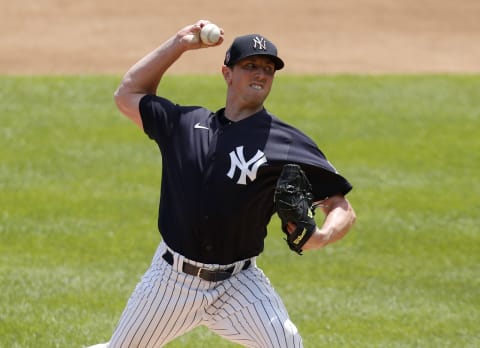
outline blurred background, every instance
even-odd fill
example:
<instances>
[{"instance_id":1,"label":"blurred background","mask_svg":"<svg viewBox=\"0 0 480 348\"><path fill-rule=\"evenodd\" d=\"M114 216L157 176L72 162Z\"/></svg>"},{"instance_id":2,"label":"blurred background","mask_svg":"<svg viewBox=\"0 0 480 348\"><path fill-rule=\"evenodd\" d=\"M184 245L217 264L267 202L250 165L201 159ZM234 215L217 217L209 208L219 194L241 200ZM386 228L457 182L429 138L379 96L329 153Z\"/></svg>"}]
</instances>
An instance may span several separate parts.
<instances>
[{"instance_id":1,"label":"blurred background","mask_svg":"<svg viewBox=\"0 0 480 348\"><path fill-rule=\"evenodd\" d=\"M277 0L210 1L120 0L84 0L80 1L62 0L0 0L0 74L122 73L137 59L175 33L178 29L199 19L209 19L225 29L226 43L223 47L203 51L194 55L188 54L170 70L174 73L218 73L225 50L235 36L247 33L259 32L277 44L280 54L286 62L286 73L359 73L480 72L480 2L476 0L307 0L299 1Z\"/></svg>"}]
</instances>

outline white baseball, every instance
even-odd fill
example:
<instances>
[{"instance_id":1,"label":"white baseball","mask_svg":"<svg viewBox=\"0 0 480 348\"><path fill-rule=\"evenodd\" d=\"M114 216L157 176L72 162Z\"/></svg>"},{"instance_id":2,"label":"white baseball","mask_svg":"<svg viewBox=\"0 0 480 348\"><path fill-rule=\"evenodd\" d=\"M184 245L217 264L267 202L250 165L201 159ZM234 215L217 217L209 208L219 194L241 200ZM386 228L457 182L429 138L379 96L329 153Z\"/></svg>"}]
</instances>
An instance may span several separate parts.
<instances>
[{"instance_id":1,"label":"white baseball","mask_svg":"<svg viewBox=\"0 0 480 348\"><path fill-rule=\"evenodd\" d=\"M212 45L216 44L219 40L221 35L220 28L216 25L212 23L209 23L202 27L201 31L200 32L200 38L203 43L207 45Z\"/></svg>"}]
</instances>

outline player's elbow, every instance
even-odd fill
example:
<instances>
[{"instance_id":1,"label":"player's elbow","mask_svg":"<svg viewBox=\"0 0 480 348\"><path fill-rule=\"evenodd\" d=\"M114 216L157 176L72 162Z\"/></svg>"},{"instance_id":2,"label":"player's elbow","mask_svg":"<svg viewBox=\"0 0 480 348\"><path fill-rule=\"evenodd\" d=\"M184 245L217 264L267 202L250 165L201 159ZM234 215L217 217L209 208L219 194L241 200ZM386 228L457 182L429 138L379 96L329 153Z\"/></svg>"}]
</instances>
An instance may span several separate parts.
<instances>
[{"instance_id":1,"label":"player's elbow","mask_svg":"<svg viewBox=\"0 0 480 348\"><path fill-rule=\"evenodd\" d=\"M350 222L350 226L353 226L355 223L357 219L356 213L355 212L352 206L350 204L349 208Z\"/></svg>"},{"instance_id":2,"label":"player's elbow","mask_svg":"<svg viewBox=\"0 0 480 348\"><path fill-rule=\"evenodd\" d=\"M114 95L114 100L118 110L125 114L125 112L127 109L127 98L128 94L125 90L125 86L122 84L115 90Z\"/></svg>"},{"instance_id":3,"label":"player's elbow","mask_svg":"<svg viewBox=\"0 0 480 348\"><path fill-rule=\"evenodd\" d=\"M356 213L350 203L347 201L346 215L345 217L346 225L346 229L349 230L350 230L355 223L357 219Z\"/></svg>"},{"instance_id":4,"label":"player's elbow","mask_svg":"<svg viewBox=\"0 0 480 348\"><path fill-rule=\"evenodd\" d=\"M357 217L355 212L352 206L349 201L344 197L343 200L339 200L338 203L337 208L333 215L338 218L337 222L338 222L337 226L341 232L339 233L342 237L352 228L356 221Z\"/></svg>"},{"instance_id":5,"label":"player's elbow","mask_svg":"<svg viewBox=\"0 0 480 348\"><path fill-rule=\"evenodd\" d=\"M137 94L133 93L122 83L117 89L114 93L114 100L119 111L130 119L141 128L143 128L142 122L139 109L139 103L144 94Z\"/></svg>"}]
</instances>

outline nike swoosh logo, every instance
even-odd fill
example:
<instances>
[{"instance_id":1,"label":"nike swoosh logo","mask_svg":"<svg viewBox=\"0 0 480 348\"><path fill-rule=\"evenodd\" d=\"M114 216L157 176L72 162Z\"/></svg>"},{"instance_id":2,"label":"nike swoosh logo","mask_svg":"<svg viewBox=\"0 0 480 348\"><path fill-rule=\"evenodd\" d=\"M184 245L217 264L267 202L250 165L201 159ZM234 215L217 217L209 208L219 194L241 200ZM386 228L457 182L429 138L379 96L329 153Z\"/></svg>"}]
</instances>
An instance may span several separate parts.
<instances>
[{"instance_id":1,"label":"nike swoosh logo","mask_svg":"<svg viewBox=\"0 0 480 348\"><path fill-rule=\"evenodd\" d=\"M200 125L200 123L196 123L194 126L195 129L204 129L208 130L209 128L205 126Z\"/></svg>"}]
</instances>

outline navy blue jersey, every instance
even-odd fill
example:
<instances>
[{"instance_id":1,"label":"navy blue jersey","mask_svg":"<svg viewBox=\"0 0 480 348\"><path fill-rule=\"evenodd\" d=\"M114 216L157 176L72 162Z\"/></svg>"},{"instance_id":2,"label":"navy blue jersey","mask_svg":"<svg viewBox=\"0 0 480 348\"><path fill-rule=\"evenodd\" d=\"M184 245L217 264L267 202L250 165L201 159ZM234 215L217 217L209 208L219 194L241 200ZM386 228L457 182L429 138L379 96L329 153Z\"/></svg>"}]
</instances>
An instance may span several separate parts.
<instances>
[{"instance_id":1,"label":"navy blue jersey","mask_svg":"<svg viewBox=\"0 0 480 348\"><path fill-rule=\"evenodd\" d=\"M320 200L338 193L347 194L352 188L349 182L337 172L312 140L299 130L283 122L273 115L264 110L238 122L229 122L224 115L224 109L214 112L202 107L177 105L166 99L148 94L140 101L140 110L145 133L158 144L162 158L162 180L158 222L158 227L165 242L174 250L190 259L205 263L227 264L258 255L262 252L268 224L274 212L273 195L276 182L284 163L299 163L311 182L316 200Z\"/></svg>"}]
</instances>

